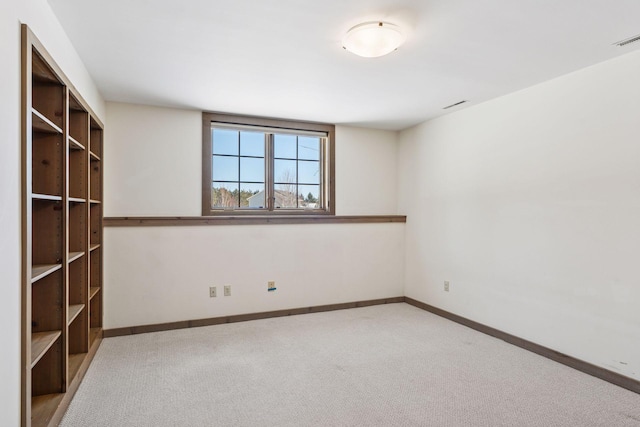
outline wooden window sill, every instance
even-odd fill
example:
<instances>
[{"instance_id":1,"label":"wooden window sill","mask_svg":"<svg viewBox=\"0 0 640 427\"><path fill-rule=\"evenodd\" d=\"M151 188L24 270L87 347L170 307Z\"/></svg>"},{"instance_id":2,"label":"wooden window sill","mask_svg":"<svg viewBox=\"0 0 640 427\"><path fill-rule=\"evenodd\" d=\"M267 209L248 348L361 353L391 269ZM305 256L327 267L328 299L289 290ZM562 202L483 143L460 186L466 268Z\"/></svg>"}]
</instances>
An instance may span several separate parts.
<instances>
[{"instance_id":1,"label":"wooden window sill","mask_svg":"<svg viewBox=\"0 0 640 427\"><path fill-rule=\"evenodd\" d=\"M194 217L105 217L102 224L107 227L172 226L232 225L252 225L275 224L342 224L365 223L406 223L406 215L368 215L346 216L309 215L303 216L277 216L273 215L257 216L216 216Z\"/></svg>"}]
</instances>

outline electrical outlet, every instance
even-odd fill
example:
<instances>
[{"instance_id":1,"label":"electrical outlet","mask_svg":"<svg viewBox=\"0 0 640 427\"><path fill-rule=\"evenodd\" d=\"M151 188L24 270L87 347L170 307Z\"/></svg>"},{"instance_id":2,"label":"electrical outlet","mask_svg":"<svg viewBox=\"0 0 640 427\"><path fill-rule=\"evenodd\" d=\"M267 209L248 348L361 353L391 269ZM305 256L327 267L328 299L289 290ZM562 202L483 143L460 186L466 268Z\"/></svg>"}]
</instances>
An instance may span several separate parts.
<instances>
[{"instance_id":1,"label":"electrical outlet","mask_svg":"<svg viewBox=\"0 0 640 427\"><path fill-rule=\"evenodd\" d=\"M275 281L268 281L268 290L269 292L274 291L276 290Z\"/></svg>"},{"instance_id":2,"label":"electrical outlet","mask_svg":"<svg viewBox=\"0 0 640 427\"><path fill-rule=\"evenodd\" d=\"M444 281L444 290L445 292L449 292L450 286L449 281Z\"/></svg>"},{"instance_id":3,"label":"electrical outlet","mask_svg":"<svg viewBox=\"0 0 640 427\"><path fill-rule=\"evenodd\" d=\"M218 297L217 296L217 290L215 286L213 286L209 288L210 294L210 298Z\"/></svg>"},{"instance_id":4,"label":"electrical outlet","mask_svg":"<svg viewBox=\"0 0 640 427\"><path fill-rule=\"evenodd\" d=\"M231 285L225 285L224 288L224 296L231 296Z\"/></svg>"}]
</instances>

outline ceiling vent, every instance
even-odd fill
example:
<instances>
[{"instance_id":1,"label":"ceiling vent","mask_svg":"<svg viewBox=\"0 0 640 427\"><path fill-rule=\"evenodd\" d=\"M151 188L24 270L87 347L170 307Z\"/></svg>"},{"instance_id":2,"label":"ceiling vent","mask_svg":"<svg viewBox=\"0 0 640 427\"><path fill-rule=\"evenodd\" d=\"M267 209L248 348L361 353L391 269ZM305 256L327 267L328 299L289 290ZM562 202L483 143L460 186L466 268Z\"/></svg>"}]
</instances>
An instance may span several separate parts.
<instances>
[{"instance_id":1,"label":"ceiling vent","mask_svg":"<svg viewBox=\"0 0 640 427\"><path fill-rule=\"evenodd\" d=\"M634 36L615 43L613 44L620 47L624 47L630 44L635 43L640 41L640 34L635 36Z\"/></svg>"},{"instance_id":2,"label":"ceiling vent","mask_svg":"<svg viewBox=\"0 0 640 427\"><path fill-rule=\"evenodd\" d=\"M445 107L442 109L446 109L445 110L465 103L468 102L467 100L463 100L458 102Z\"/></svg>"}]
</instances>

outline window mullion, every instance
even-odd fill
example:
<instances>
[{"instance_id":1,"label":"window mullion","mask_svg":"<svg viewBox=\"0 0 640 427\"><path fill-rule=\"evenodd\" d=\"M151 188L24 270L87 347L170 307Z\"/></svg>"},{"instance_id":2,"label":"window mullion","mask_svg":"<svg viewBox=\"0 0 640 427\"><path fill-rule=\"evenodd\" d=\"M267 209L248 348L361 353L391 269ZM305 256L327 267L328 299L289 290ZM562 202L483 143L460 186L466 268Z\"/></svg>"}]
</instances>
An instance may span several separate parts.
<instances>
[{"instance_id":1,"label":"window mullion","mask_svg":"<svg viewBox=\"0 0 640 427\"><path fill-rule=\"evenodd\" d=\"M326 138L320 138L319 157L320 163L319 167L320 175L320 190L318 193L319 198L318 202L320 206L324 208L328 208L325 202L327 199L325 192L328 187L328 185L325 179L327 173L325 169L327 165L325 157L326 155Z\"/></svg>"},{"instance_id":2,"label":"window mullion","mask_svg":"<svg viewBox=\"0 0 640 427\"><path fill-rule=\"evenodd\" d=\"M296 161L295 166L296 164L295 186L295 194L296 208L300 208L299 197L299 156L299 136L296 135Z\"/></svg>"},{"instance_id":3,"label":"window mullion","mask_svg":"<svg viewBox=\"0 0 640 427\"><path fill-rule=\"evenodd\" d=\"M241 140L241 132L238 132L237 150L238 156L238 175L237 180L238 178L237 186L238 196L236 203L236 209L239 209L241 204L240 205L241 195L241 172L242 174L241 167L241 146L240 148Z\"/></svg>"},{"instance_id":4,"label":"window mullion","mask_svg":"<svg viewBox=\"0 0 640 427\"><path fill-rule=\"evenodd\" d=\"M266 205L268 211L275 211L274 178L274 137L272 133L265 133L265 163L266 161L265 170L265 187Z\"/></svg>"}]
</instances>

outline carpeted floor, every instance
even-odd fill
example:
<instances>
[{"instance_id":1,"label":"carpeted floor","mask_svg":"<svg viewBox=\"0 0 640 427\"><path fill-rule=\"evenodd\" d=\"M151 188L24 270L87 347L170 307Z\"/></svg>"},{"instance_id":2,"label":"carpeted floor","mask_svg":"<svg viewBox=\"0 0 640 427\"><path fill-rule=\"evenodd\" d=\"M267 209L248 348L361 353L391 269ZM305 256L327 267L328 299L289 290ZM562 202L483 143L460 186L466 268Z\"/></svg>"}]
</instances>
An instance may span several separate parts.
<instances>
[{"instance_id":1,"label":"carpeted floor","mask_svg":"<svg viewBox=\"0 0 640 427\"><path fill-rule=\"evenodd\" d=\"M401 303L362 308L106 339L101 346L63 421L62 426L348 426L607 426L640 426L640 395L602 381L406 304Z\"/></svg>"}]
</instances>

